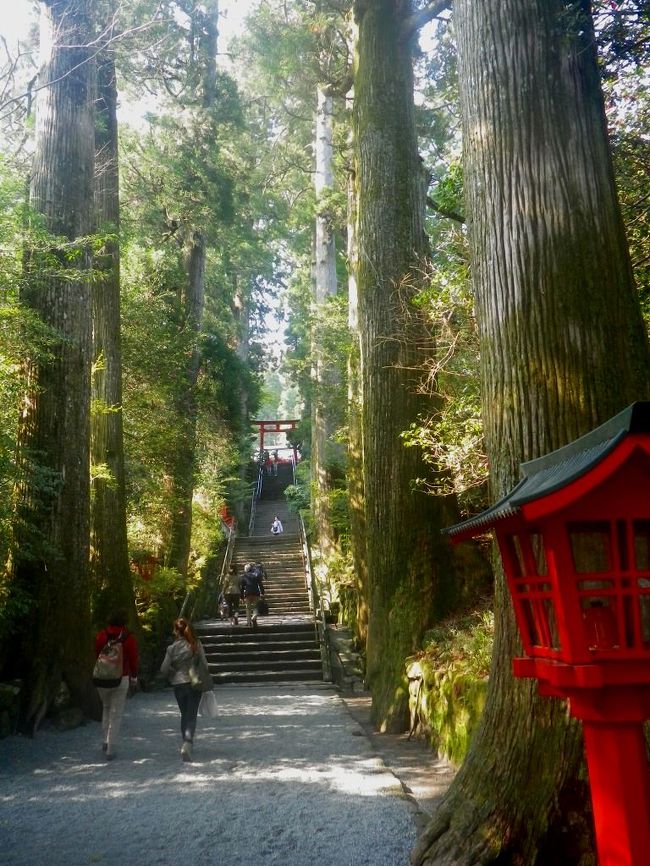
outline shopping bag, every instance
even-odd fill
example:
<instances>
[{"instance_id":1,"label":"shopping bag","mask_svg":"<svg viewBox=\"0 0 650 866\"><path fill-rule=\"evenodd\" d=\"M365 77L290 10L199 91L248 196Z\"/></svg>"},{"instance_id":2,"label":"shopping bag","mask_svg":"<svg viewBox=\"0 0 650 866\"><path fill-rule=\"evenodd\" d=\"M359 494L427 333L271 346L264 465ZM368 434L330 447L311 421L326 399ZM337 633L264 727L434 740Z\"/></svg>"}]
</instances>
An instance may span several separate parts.
<instances>
[{"instance_id":1,"label":"shopping bag","mask_svg":"<svg viewBox=\"0 0 650 866\"><path fill-rule=\"evenodd\" d=\"M218 713L218 708L216 696L213 690L203 692L199 706L199 713L203 716L211 718L216 718Z\"/></svg>"}]
</instances>

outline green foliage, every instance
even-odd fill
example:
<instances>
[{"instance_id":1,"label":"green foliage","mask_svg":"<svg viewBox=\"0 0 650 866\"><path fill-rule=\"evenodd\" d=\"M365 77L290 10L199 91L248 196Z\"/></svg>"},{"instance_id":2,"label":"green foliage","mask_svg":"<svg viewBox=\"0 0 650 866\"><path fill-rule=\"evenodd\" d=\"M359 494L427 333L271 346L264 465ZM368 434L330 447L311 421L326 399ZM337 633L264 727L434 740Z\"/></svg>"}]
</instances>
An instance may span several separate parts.
<instances>
[{"instance_id":1,"label":"green foliage","mask_svg":"<svg viewBox=\"0 0 650 866\"><path fill-rule=\"evenodd\" d=\"M309 491L307 487L299 485L288 485L284 491L284 495L287 501L289 511L296 514L309 511L310 501Z\"/></svg>"},{"instance_id":2,"label":"green foliage","mask_svg":"<svg viewBox=\"0 0 650 866\"><path fill-rule=\"evenodd\" d=\"M318 588L318 593L326 610L337 610L340 614L339 621L353 628L356 615L357 597L357 589L353 562L349 545L342 545L341 548L326 556L317 555L314 560L314 565Z\"/></svg>"},{"instance_id":3,"label":"green foliage","mask_svg":"<svg viewBox=\"0 0 650 866\"><path fill-rule=\"evenodd\" d=\"M479 679L489 676L494 635L494 615L491 609L479 609L457 619L447 621L427 631L422 639L423 651L417 658L425 657L440 669L449 673L453 671Z\"/></svg>"},{"instance_id":4,"label":"green foliage","mask_svg":"<svg viewBox=\"0 0 650 866\"><path fill-rule=\"evenodd\" d=\"M29 474L34 483L35 494L48 495L61 481L39 464L38 455L23 455L21 466L17 461L17 442L20 418L27 390L30 366L45 362L51 358L55 343L55 335L34 313L20 302L20 293L24 287L24 248L45 250L53 243L52 237L35 225L31 229L27 223L29 211L25 202L26 187L23 179L8 159L0 155L0 267L4 279L0 296L0 562L4 567L0 579L0 630L13 619L19 619L31 602L23 591L11 590L6 566L13 538L15 489L20 477ZM26 527L24 535L33 538L33 547L20 551L23 556L37 555L42 536L38 526Z\"/></svg>"},{"instance_id":5,"label":"green foliage","mask_svg":"<svg viewBox=\"0 0 650 866\"><path fill-rule=\"evenodd\" d=\"M172 505L169 501L169 480L173 470L180 425L175 409L181 374L189 348L189 336L178 328L176 318L176 296L173 291L174 279L178 274L175 264L154 251L146 252L138 247L132 247L127 251L123 271L123 377L124 435L130 543L134 546L158 551L163 543Z\"/></svg>"},{"instance_id":6,"label":"green foliage","mask_svg":"<svg viewBox=\"0 0 650 866\"><path fill-rule=\"evenodd\" d=\"M421 683L416 689L411 689L412 710L416 713L434 748L456 764L462 763L483 710L490 667L494 634L494 617L491 611L482 609L456 620L441 624L424 635L422 652L407 661L407 672L412 681Z\"/></svg>"},{"instance_id":7,"label":"green foliage","mask_svg":"<svg viewBox=\"0 0 650 866\"><path fill-rule=\"evenodd\" d=\"M171 626L178 613L185 595L185 587L183 579L175 569L159 566L154 569L151 580L144 580L134 573L134 585L139 624L142 631L141 654L141 665L146 677L153 679L160 663L159 648L167 635L171 635Z\"/></svg>"},{"instance_id":8,"label":"green foliage","mask_svg":"<svg viewBox=\"0 0 650 866\"><path fill-rule=\"evenodd\" d=\"M436 184L432 196L432 200L439 212L443 215L454 215L459 216L463 214L464 210L463 176L461 163L452 162Z\"/></svg>"},{"instance_id":9,"label":"green foliage","mask_svg":"<svg viewBox=\"0 0 650 866\"><path fill-rule=\"evenodd\" d=\"M305 415L311 415L312 391L312 384L311 324L312 280L309 258L301 258L296 260L296 269L287 288L287 301L291 313L284 337L287 348L286 356L283 361L283 369L290 381L294 383L302 397Z\"/></svg>"},{"instance_id":10,"label":"green foliage","mask_svg":"<svg viewBox=\"0 0 650 866\"><path fill-rule=\"evenodd\" d=\"M646 319L650 325L650 199L648 195L647 167L650 156L650 146L647 135L650 122L650 83L646 74L650 57L650 24L648 3L644 0L621 0L615 4L599 2L594 4L597 35L601 61L600 67L603 84L609 131L613 151L617 186L626 228L633 268Z\"/></svg>"},{"instance_id":11,"label":"green foliage","mask_svg":"<svg viewBox=\"0 0 650 866\"><path fill-rule=\"evenodd\" d=\"M429 389L439 397L440 411L422 418L401 435L406 445L422 449L424 460L438 471L433 480L421 481L421 485L435 495L455 493L462 508L467 511L483 508L488 467L484 451L480 403L479 359L478 334L468 273L466 239L461 229L447 220L445 225L436 227L438 241L432 262L429 282L418 298L418 303L426 313L432 334L431 344L434 348L425 371Z\"/></svg>"},{"instance_id":12,"label":"green foliage","mask_svg":"<svg viewBox=\"0 0 650 866\"><path fill-rule=\"evenodd\" d=\"M296 467L296 483L286 487L284 493L290 511L294 513L300 513L305 516L309 510L311 501L310 492L310 468L308 460L301 460Z\"/></svg>"}]
</instances>

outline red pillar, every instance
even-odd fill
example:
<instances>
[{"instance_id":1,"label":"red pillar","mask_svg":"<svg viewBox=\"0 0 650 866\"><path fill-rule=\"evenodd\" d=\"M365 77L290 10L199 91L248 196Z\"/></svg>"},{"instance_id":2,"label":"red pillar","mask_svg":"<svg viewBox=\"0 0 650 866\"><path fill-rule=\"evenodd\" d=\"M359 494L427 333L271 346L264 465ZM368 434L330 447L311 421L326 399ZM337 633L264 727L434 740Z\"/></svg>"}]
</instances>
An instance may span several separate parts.
<instances>
[{"instance_id":1,"label":"red pillar","mask_svg":"<svg viewBox=\"0 0 650 866\"><path fill-rule=\"evenodd\" d=\"M593 806L599 866L650 866L650 774L642 723L607 722L583 720L583 727Z\"/></svg>"}]
</instances>

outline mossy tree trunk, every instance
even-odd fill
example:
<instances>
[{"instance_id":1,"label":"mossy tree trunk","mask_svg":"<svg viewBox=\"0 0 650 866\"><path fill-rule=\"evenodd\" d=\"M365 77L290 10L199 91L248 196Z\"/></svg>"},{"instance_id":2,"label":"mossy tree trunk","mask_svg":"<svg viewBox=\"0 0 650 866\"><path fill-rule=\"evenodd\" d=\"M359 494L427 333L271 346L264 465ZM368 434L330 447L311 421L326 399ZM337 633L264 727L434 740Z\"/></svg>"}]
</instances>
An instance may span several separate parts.
<instances>
[{"instance_id":1,"label":"mossy tree trunk","mask_svg":"<svg viewBox=\"0 0 650 866\"><path fill-rule=\"evenodd\" d=\"M453 580L450 553L439 532L446 521L444 501L413 491L414 480L428 474L417 448L404 448L400 436L424 409L423 398L416 390L426 342L422 321L413 299L419 287L427 246L423 223L425 187L414 122L412 56L411 40L401 38L401 26L411 13L411 3L400 0L367 0L354 5L358 33L354 80L355 173L357 189L357 281L360 342L364 512L369 592L369 614L367 644L367 679L372 692L374 721L385 730L402 730L407 720L407 691L403 661L417 646L425 629L448 608Z\"/></svg>"},{"instance_id":2,"label":"mossy tree trunk","mask_svg":"<svg viewBox=\"0 0 650 866\"><path fill-rule=\"evenodd\" d=\"M91 565L95 595L94 613L96 621L104 623L112 610L125 610L133 628L136 624L133 584L128 555L123 437L120 313L119 179L118 158L117 92L114 57L108 48L99 59L97 67L95 204L97 231L108 234L95 264L97 272L93 293L93 351L94 367L92 384L91 457L95 468L91 512Z\"/></svg>"},{"instance_id":3,"label":"mossy tree trunk","mask_svg":"<svg viewBox=\"0 0 650 866\"><path fill-rule=\"evenodd\" d=\"M323 337L327 319L327 301L337 293L336 250L332 215L328 212L327 196L333 192L333 104L332 95L328 87L321 84L317 89L317 106L315 144L316 167L314 179L316 199L316 213L313 276L314 282L312 328L312 442L311 465L313 484L312 507L318 547L325 556L335 551L336 543L331 517L330 497L334 482L333 473L336 463L340 461L340 449L333 441L335 431L342 421L336 417L333 398L341 384L334 367L327 362Z\"/></svg>"},{"instance_id":4,"label":"mossy tree trunk","mask_svg":"<svg viewBox=\"0 0 650 866\"><path fill-rule=\"evenodd\" d=\"M348 428L347 471L351 534L351 547L356 583L353 588L355 596L354 609L350 613L357 641L364 646L367 640L368 614L368 587L365 538L365 499L363 491L363 449L361 407L360 362L360 349L356 276L358 251L356 241L356 204L354 175L351 171L348 181L348 227L347 250L349 268L348 291L348 325L350 333L350 348L347 371L348 391Z\"/></svg>"},{"instance_id":5,"label":"mossy tree trunk","mask_svg":"<svg viewBox=\"0 0 650 866\"><path fill-rule=\"evenodd\" d=\"M75 703L90 715L97 711L97 697L91 681L92 658L89 569L90 483L91 258L87 239L93 230L94 104L95 86L90 0L49 0L43 3L41 32L43 64L39 73L40 89L37 106L34 161L29 201L53 237L48 251L33 250L26 257L26 280L22 300L53 332L51 355L32 362L19 435L19 457L22 473L18 497L13 581L19 600L31 602L12 659L15 674L22 676L26 685L25 720L34 731L64 679Z\"/></svg>"},{"instance_id":6,"label":"mossy tree trunk","mask_svg":"<svg viewBox=\"0 0 650 866\"><path fill-rule=\"evenodd\" d=\"M648 349L615 190L588 3L559 0L455 0L464 135L466 188L473 275L480 331L485 435L492 473L492 499L497 499L517 483L519 463L560 447L607 419L635 399L648 399ZM411 863L426 866L454 863L458 866L591 863L590 818L584 814L588 791L578 775L582 759L581 731L560 701L538 698L534 684L512 679L510 658L520 652L509 599L500 575L495 597L497 629L489 693L482 722L465 763L414 852Z\"/></svg>"},{"instance_id":7,"label":"mossy tree trunk","mask_svg":"<svg viewBox=\"0 0 650 866\"><path fill-rule=\"evenodd\" d=\"M244 369L248 369L250 362L251 320L251 307L250 292L243 276L233 270L233 299L231 308L236 328L236 355ZM250 440L248 433L250 429L250 394L248 382L239 382L239 401L238 433L241 457L238 463L238 474L242 491L251 480L249 476ZM238 499L230 504L241 531L248 531L245 527L246 516L250 505L249 498Z\"/></svg>"},{"instance_id":8,"label":"mossy tree trunk","mask_svg":"<svg viewBox=\"0 0 650 866\"><path fill-rule=\"evenodd\" d=\"M173 510L168 559L168 563L182 575L187 575L191 545L192 521L192 509L195 480L198 410L197 405L197 385L202 359L202 355L199 340L203 319L205 300L205 272L207 249L204 234L200 231L194 231L191 235L187 252L187 284L184 300L184 323L192 337L192 344L190 358L182 381L178 400L179 436L173 475L173 487L172 496Z\"/></svg>"}]
</instances>

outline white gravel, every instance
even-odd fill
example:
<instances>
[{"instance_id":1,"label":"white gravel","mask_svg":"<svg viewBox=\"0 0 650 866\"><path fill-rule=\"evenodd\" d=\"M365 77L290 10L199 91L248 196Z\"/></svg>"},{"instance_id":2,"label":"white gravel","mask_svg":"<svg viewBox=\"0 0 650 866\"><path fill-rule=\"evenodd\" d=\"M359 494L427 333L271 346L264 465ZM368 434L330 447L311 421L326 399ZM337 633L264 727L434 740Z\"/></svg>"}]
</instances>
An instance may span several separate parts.
<instances>
[{"instance_id":1,"label":"white gravel","mask_svg":"<svg viewBox=\"0 0 650 866\"><path fill-rule=\"evenodd\" d=\"M414 808L396 779L373 750L361 728L332 688L300 686L218 688L219 716L215 719L199 718L195 743L195 761L185 765L180 760L179 714L172 691L142 694L128 701L115 761L108 763L101 758L101 725L93 722L68 732L41 731L34 740L14 736L0 741L0 864L11 866L268 866L406 866L416 835Z\"/></svg>"}]
</instances>

